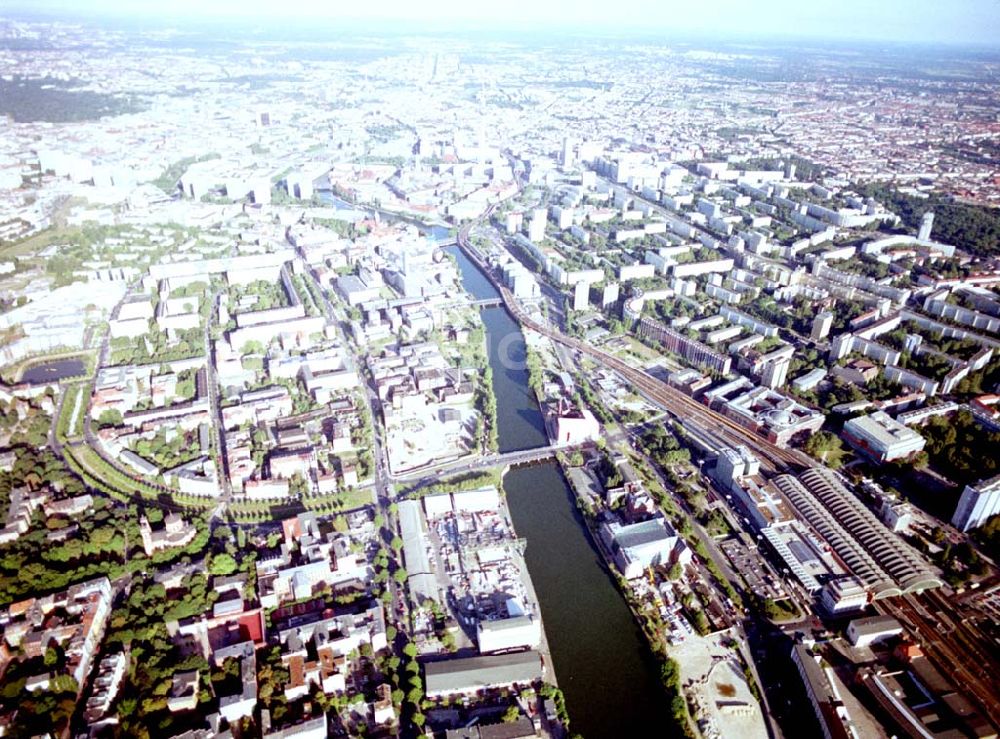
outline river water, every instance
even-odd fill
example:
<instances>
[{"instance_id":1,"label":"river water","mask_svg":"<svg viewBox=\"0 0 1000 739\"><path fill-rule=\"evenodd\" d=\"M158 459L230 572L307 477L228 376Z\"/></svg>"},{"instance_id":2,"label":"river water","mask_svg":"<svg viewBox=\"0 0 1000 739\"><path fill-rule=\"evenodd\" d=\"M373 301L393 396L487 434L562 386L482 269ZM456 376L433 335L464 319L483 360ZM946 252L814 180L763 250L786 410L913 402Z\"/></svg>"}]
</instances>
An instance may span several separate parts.
<instances>
[{"instance_id":1,"label":"river water","mask_svg":"<svg viewBox=\"0 0 1000 739\"><path fill-rule=\"evenodd\" d=\"M554 669L566 699L572 731L588 739L666 736L667 702L658 681L658 669L650 656L645 640L594 545L573 500L572 493L555 462L510 470L502 481L517 534L527 541L526 561L540 605ZM547 445L542 417L529 387L524 363L524 340L518 326L504 308L489 308L481 311L489 340L489 355L497 404L500 450L505 452ZM456 257L466 290L479 300L498 296L489 281L456 246L447 250Z\"/></svg>"}]
</instances>

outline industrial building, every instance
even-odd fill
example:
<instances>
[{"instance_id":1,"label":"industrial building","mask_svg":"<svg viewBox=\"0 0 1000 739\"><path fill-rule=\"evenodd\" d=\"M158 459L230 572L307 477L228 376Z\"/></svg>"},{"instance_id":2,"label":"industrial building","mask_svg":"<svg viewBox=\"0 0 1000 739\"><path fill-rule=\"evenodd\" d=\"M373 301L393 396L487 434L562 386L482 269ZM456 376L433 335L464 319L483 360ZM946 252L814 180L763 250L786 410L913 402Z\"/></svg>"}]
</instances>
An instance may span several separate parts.
<instances>
[{"instance_id":1,"label":"industrial building","mask_svg":"<svg viewBox=\"0 0 1000 739\"><path fill-rule=\"evenodd\" d=\"M940 586L942 581L925 560L907 544L885 527L839 480L834 472L825 468L812 468L797 478L785 474L774 479L774 483L796 509L826 540L840 558L873 594L876 599Z\"/></svg>"},{"instance_id":2,"label":"industrial building","mask_svg":"<svg viewBox=\"0 0 1000 739\"><path fill-rule=\"evenodd\" d=\"M427 697L431 699L451 695L475 694L483 690L494 688L507 688L518 685L529 685L543 678L543 667L539 653L534 650L508 654L454 659L425 663L425 681Z\"/></svg>"},{"instance_id":3,"label":"industrial building","mask_svg":"<svg viewBox=\"0 0 1000 739\"><path fill-rule=\"evenodd\" d=\"M539 646L542 636L541 620L537 617L532 615L520 615L512 617L492 620L480 621L477 628L477 639L480 652L484 653L501 652L527 648L534 648Z\"/></svg>"},{"instance_id":4,"label":"industrial building","mask_svg":"<svg viewBox=\"0 0 1000 739\"><path fill-rule=\"evenodd\" d=\"M642 576L647 567L659 565L669 565L676 561L686 561L690 559L690 554L677 534L663 517L657 517L649 520L624 526L616 523L606 524L602 527L601 536L612 554L615 561L626 580Z\"/></svg>"}]
</instances>

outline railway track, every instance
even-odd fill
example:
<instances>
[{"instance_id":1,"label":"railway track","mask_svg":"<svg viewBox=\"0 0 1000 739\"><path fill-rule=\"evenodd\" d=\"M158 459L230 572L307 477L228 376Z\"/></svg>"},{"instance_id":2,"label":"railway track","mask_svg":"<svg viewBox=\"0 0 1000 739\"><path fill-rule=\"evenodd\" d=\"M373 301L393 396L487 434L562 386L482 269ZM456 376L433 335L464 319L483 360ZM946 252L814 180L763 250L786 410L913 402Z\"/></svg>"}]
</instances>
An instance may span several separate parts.
<instances>
[{"instance_id":1,"label":"railway track","mask_svg":"<svg viewBox=\"0 0 1000 739\"><path fill-rule=\"evenodd\" d=\"M759 457L764 468L772 473L798 472L815 465L814 461L800 452L779 447L730 419L687 396L640 369L581 340L568 336L555 328L541 323L526 314L510 292L495 276L492 271L468 240L470 225L459 231L458 242L499 292L506 308L520 324L596 361L621 376L654 402L676 417L695 419L729 443L745 445Z\"/></svg>"},{"instance_id":2,"label":"railway track","mask_svg":"<svg viewBox=\"0 0 1000 739\"><path fill-rule=\"evenodd\" d=\"M951 600L939 592L931 590L920 594L876 601L876 609L910 626L920 639L931 662L963 692L967 692L994 725L1000 725L1000 692L996 687L1000 666L996 645L962 614ZM593 346L538 321L527 315L504 284L497 279L490 267L469 242L468 235L474 223L460 229L457 241L499 292L506 308L522 326L537 332L595 361L618 374L651 400L676 417L694 420L722 440L747 446L760 459L762 468L772 473L797 473L818 465L803 452L781 448L723 415L707 407L645 372ZM491 206L484 217L488 219L496 206Z\"/></svg>"},{"instance_id":3,"label":"railway track","mask_svg":"<svg viewBox=\"0 0 1000 739\"><path fill-rule=\"evenodd\" d=\"M961 691L969 695L994 725L1000 724L1000 696L997 691L995 676L1000 674L1000 663L994 650L961 616L940 592L927 591L919 595L909 595L874 602L876 609L899 620L916 634L927 658Z\"/></svg>"}]
</instances>

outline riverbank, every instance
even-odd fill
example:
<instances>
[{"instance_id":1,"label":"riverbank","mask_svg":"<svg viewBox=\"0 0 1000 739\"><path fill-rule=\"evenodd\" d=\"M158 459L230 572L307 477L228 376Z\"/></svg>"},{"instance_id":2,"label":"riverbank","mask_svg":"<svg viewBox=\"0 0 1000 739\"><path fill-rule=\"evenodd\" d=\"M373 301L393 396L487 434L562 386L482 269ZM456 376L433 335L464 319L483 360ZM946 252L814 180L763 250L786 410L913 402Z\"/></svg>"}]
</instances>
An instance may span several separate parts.
<instances>
[{"instance_id":1,"label":"riverbank","mask_svg":"<svg viewBox=\"0 0 1000 739\"><path fill-rule=\"evenodd\" d=\"M515 531L526 542L525 559L542 616L551 663L563 692L572 732L594 739L649 735L650 727L664 726L668 721L658 668L633 617L588 532L558 465L554 461L509 470L502 482ZM481 313L488 337L501 452L535 448L549 444L543 419L530 383L524 337L517 322L503 307L484 309ZM448 248L458 264L465 288L475 299L497 298L496 289L460 249Z\"/></svg>"},{"instance_id":2,"label":"riverbank","mask_svg":"<svg viewBox=\"0 0 1000 739\"><path fill-rule=\"evenodd\" d=\"M502 481L517 533L527 541L525 557L540 603L553 662L563 692L573 732L592 739L647 735L651 726L665 726L669 720L656 665L631 612L617 588L601 554L573 500L572 493L555 461L511 470Z\"/></svg>"}]
</instances>

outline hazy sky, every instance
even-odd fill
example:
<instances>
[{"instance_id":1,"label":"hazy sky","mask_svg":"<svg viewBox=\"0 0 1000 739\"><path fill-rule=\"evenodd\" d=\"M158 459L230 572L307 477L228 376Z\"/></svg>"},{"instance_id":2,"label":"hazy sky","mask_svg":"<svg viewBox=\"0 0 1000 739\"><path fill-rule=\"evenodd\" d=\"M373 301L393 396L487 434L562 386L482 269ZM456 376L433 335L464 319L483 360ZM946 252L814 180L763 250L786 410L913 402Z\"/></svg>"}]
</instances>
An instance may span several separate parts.
<instances>
[{"instance_id":1,"label":"hazy sky","mask_svg":"<svg viewBox=\"0 0 1000 739\"><path fill-rule=\"evenodd\" d=\"M371 3L331 0L0 0L0 15L6 9L100 14L105 13L205 17L281 18L368 21L397 20L446 29L472 25L486 28L578 31L583 30L666 32L752 36L771 34L817 38L858 38L915 42L970 43L1000 46L1000 0L703 0L633 0L621 3L599 0L375 0Z\"/></svg>"}]
</instances>

